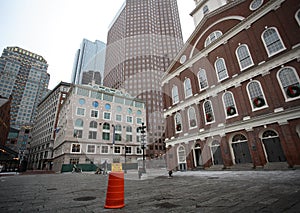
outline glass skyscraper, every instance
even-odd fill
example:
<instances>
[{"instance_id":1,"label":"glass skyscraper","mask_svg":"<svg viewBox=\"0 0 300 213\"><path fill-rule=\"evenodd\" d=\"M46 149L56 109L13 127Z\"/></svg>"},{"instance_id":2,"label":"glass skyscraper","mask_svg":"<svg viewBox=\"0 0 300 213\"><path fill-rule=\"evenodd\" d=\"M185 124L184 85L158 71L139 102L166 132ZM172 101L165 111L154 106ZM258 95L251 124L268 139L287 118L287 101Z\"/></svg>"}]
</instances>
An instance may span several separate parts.
<instances>
[{"instance_id":1,"label":"glass skyscraper","mask_svg":"<svg viewBox=\"0 0 300 213\"><path fill-rule=\"evenodd\" d=\"M106 45L102 42L97 40L94 43L86 39L83 39L80 49L77 50L75 57L71 79L72 84L90 84L93 80L96 84L101 85L102 83L102 78L104 70L105 53L105 49Z\"/></svg>"},{"instance_id":2,"label":"glass skyscraper","mask_svg":"<svg viewBox=\"0 0 300 213\"><path fill-rule=\"evenodd\" d=\"M37 114L37 106L48 91L48 87L50 76L47 72L48 66L47 61L41 56L21 48L17 47L8 47L3 50L2 56L0 58L0 95L7 98L12 94L11 115L11 119L10 123L11 127L18 128L24 125L32 126L33 123Z\"/></svg>"}]
</instances>

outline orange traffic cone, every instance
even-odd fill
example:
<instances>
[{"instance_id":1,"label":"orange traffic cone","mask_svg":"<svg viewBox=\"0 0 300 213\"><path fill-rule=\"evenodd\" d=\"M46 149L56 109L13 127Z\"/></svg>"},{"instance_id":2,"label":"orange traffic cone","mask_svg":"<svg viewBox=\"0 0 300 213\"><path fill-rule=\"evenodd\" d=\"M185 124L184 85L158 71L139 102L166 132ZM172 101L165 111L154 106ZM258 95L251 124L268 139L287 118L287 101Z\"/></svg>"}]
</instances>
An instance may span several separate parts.
<instances>
[{"instance_id":1,"label":"orange traffic cone","mask_svg":"<svg viewBox=\"0 0 300 213\"><path fill-rule=\"evenodd\" d=\"M109 174L108 187L107 185L106 202L104 208L116 209L117 208L122 208L125 206L124 201L124 173L122 172L112 172Z\"/></svg>"}]
</instances>

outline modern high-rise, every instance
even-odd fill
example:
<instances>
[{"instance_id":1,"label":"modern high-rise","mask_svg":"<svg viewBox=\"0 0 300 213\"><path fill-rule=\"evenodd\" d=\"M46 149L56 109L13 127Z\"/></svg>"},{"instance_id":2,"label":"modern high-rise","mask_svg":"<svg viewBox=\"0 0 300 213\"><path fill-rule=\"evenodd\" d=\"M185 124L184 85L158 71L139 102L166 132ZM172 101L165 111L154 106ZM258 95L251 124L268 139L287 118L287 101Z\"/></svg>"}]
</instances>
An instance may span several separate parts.
<instances>
[{"instance_id":1,"label":"modern high-rise","mask_svg":"<svg viewBox=\"0 0 300 213\"><path fill-rule=\"evenodd\" d=\"M50 76L47 72L48 65L46 60L41 56L21 48L17 47L6 47L4 50L0 59L0 95L8 98L11 94L12 98L11 109L10 113L11 117L10 126L18 128L24 125L32 125L37 114L37 106L48 91L48 87Z\"/></svg>"},{"instance_id":2,"label":"modern high-rise","mask_svg":"<svg viewBox=\"0 0 300 213\"><path fill-rule=\"evenodd\" d=\"M106 45L102 42L97 40L93 42L83 38L80 49L77 50L73 66L73 70L71 78L71 82L74 84L86 84L84 85L91 84L93 80L96 84L101 85L102 83L102 77L104 72L105 50Z\"/></svg>"},{"instance_id":3,"label":"modern high-rise","mask_svg":"<svg viewBox=\"0 0 300 213\"><path fill-rule=\"evenodd\" d=\"M108 32L107 41L104 80L104 85L110 87L124 90L131 95L142 99L146 102L147 112L147 138L148 148L147 152L150 157L158 157L165 153L165 147L162 141L165 129L162 112L163 107L161 85L161 79L170 63L179 51L183 44L182 34L177 3L177 0L150 0L146 1L142 0L126 0L120 9L113 21Z\"/></svg>"}]
</instances>

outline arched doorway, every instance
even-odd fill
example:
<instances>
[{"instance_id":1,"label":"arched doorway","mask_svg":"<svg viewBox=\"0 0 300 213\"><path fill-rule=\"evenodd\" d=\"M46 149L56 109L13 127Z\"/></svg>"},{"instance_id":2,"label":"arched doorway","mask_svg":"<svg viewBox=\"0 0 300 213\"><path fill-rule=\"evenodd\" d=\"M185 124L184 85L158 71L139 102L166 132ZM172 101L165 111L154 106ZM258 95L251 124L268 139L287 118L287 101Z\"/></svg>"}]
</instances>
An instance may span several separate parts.
<instances>
[{"instance_id":1,"label":"arched doorway","mask_svg":"<svg viewBox=\"0 0 300 213\"><path fill-rule=\"evenodd\" d=\"M179 146L177 152L178 156L178 160L179 170L182 171L186 170L186 154L184 146Z\"/></svg>"},{"instance_id":2,"label":"arched doorway","mask_svg":"<svg viewBox=\"0 0 300 213\"><path fill-rule=\"evenodd\" d=\"M240 134L236 134L232 139L232 144L231 144L233 152L235 158L234 160L235 164L241 164L248 163L252 163L252 161L250 153L247 142L247 138L244 135Z\"/></svg>"},{"instance_id":3,"label":"arched doorway","mask_svg":"<svg viewBox=\"0 0 300 213\"><path fill-rule=\"evenodd\" d=\"M221 153L220 142L216 140L214 140L211 144L210 148L211 148L212 159L213 165L222 165L223 163L222 155Z\"/></svg>"},{"instance_id":4,"label":"arched doorway","mask_svg":"<svg viewBox=\"0 0 300 213\"><path fill-rule=\"evenodd\" d=\"M266 130L262 135L262 141L264 146L266 157L269 163L270 162L282 162L286 161L286 158L283 151L280 140L276 132L275 132L271 130Z\"/></svg>"},{"instance_id":5,"label":"arched doorway","mask_svg":"<svg viewBox=\"0 0 300 213\"><path fill-rule=\"evenodd\" d=\"M194 148L195 164L196 167L202 167L203 165L202 154L201 156L202 152L201 147L199 144L196 144Z\"/></svg>"}]
</instances>

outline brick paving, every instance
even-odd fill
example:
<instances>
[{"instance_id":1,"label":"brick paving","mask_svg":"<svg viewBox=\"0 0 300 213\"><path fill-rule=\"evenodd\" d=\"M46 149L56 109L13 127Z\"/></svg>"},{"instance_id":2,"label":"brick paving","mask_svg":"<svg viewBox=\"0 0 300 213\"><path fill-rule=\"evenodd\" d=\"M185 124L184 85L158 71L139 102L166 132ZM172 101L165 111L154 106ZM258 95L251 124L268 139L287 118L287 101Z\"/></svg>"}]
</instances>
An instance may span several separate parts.
<instances>
[{"instance_id":1,"label":"brick paving","mask_svg":"<svg viewBox=\"0 0 300 213\"><path fill-rule=\"evenodd\" d=\"M147 174L138 179L137 171L128 171L125 175L125 195L124 199L125 207L121 209L104 209L108 176L85 173L41 174L22 175L0 176L0 212L70 212L74 213L79 212L173 212L267 212L300 212L300 170L272 171L199 171L177 172L173 173L173 178L169 178L166 170L147 170Z\"/></svg>"}]
</instances>

